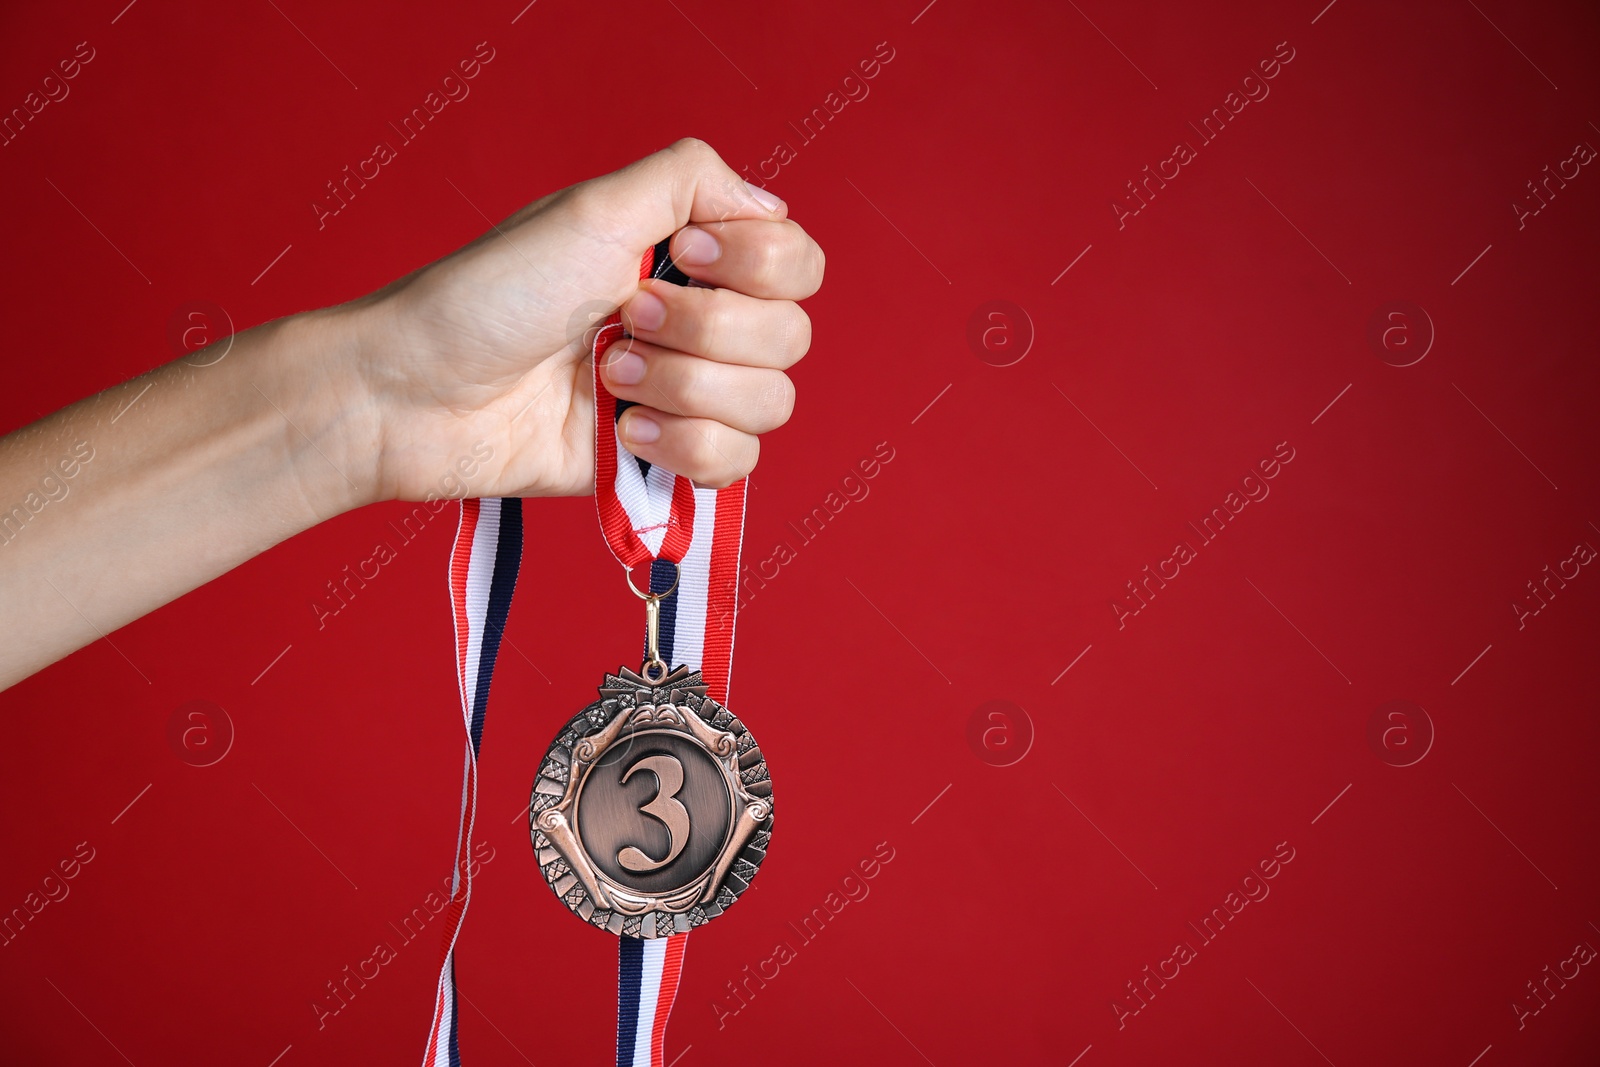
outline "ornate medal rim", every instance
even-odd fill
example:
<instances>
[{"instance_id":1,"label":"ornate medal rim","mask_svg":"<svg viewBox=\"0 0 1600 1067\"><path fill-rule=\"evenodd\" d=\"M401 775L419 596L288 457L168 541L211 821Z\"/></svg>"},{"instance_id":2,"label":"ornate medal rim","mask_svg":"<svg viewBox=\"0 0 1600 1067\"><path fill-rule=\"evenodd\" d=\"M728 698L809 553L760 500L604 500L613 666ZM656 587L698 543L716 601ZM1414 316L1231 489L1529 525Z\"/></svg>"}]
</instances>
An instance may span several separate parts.
<instances>
[{"instance_id":1,"label":"ornate medal rim","mask_svg":"<svg viewBox=\"0 0 1600 1067\"><path fill-rule=\"evenodd\" d=\"M764 758L742 721L707 695L701 672L680 666L654 682L624 667L606 677L596 700L566 724L549 749L535 783L530 808L530 831L540 867L549 885L566 906L587 921L612 933L649 939L686 931L715 917L743 893L764 857L772 820L771 784ZM577 830L574 811L590 770L615 746L647 732L670 732L689 738L704 750L721 772L732 803L732 819L722 847L708 867L684 885L660 892L645 892L620 884L595 866Z\"/></svg>"}]
</instances>

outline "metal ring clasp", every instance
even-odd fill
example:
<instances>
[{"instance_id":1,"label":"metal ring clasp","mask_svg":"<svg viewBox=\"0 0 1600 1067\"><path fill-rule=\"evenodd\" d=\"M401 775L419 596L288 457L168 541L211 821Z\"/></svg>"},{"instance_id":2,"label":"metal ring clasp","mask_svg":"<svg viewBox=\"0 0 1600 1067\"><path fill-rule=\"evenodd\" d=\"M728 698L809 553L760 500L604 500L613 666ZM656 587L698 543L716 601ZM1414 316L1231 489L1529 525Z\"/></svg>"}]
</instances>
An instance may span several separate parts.
<instances>
[{"instance_id":1,"label":"metal ring clasp","mask_svg":"<svg viewBox=\"0 0 1600 1067\"><path fill-rule=\"evenodd\" d=\"M665 679L670 672L670 666L659 657L659 633L660 601L677 589L681 575L681 565L674 563L675 573L671 586L664 592L642 592L632 583L631 570L625 571L629 589L646 602L647 626L647 657L641 669L641 676L648 682L655 684Z\"/></svg>"},{"instance_id":2,"label":"metal ring clasp","mask_svg":"<svg viewBox=\"0 0 1600 1067\"><path fill-rule=\"evenodd\" d=\"M658 593L640 591L631 580L631 569L625 569L625 576L630 589L638 597L647 600L664 598L674 592L678 585L681 577L681 565L674 561L674 578L671 585L666 591Z\"/></svg>"}]
</instances>

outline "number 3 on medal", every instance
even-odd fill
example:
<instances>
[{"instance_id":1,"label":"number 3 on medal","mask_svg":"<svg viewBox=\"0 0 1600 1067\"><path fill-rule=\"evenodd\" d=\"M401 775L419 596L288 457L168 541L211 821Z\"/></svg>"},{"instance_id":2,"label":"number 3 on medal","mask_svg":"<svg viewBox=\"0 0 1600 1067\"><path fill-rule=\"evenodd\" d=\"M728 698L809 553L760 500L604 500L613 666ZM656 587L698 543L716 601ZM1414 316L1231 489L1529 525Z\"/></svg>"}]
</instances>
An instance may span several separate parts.
<instances>
[{"instance_id":1,"label":"number 3 on medal","mask_svg":"<svg viewBox=\"0 0 1600 1067\"><path fill-rule=\"evenodd\" d=\"M681 762L671 755L659 754L642 758L631 766L622 777L621 783L625 785L635 772L641 769L653 772L659 781L655 797L638 810L657 819L667 828L670 836L670 851L659 861L653 860L639 848L630 845L619 851L617 860L625 869L640 873L652 871L665 866L677 857L687 843L690 827L687 809L675 798L683 783L683 770Z\"/></svg>"}]
</instances>

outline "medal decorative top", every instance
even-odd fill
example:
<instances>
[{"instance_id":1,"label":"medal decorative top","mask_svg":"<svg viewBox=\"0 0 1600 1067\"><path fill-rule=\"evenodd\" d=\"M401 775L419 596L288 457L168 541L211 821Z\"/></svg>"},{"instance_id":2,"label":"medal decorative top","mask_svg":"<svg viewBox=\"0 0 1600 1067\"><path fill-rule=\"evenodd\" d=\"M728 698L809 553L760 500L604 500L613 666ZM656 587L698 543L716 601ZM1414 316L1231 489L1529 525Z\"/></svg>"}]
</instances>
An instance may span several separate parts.
<instances>
[{"instance_id":1,"label":"medal decorative top","mask_svg":"<svg viewBox=\"0 0 1600 1067\"><path fill-rule=\"evenodd\" d=\"M533 791L529 825L540 868L557 896L580 917L614 934L652 939L689 930L720 914L743 892L764 858L772 822L771 785L763 755L741 721L709 697L700 672L682 666L650 677L622 667L599 687L600 698L564 725L543 761Z\"/></svg>"}]
</instances>

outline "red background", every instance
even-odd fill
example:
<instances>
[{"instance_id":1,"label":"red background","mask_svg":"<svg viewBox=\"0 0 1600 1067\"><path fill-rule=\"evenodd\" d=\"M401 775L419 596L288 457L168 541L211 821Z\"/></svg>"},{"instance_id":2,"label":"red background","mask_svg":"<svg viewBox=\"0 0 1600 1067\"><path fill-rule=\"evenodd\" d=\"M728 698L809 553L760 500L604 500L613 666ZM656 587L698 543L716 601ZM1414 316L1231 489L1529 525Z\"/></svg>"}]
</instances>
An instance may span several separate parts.
<instances>
[{"instance_id":1,"label":"red background","mask_svg":"<svg viewBox=\"0 0 1600 1067\"><path fill-rule=\"evenodd\" d=\"M1588 965L1520 1028L1512 1004L1581 942L1600 946L1594 647L1600 580L1586 567L1520 628L1512 604L1583 541L1598 546L1594 306L1600 177L1588 166L1520 229L1512 205L1580 142L1599 145L1594 8L1578 3L1088 4L838 2L773 7L691 0L603 8L563 1L326 7L289 0L219 9L113 0L0 15L0 106L9 111L84 39L97 55L1 155L8 349L0 422L7 430L169 359L168 321L191 300L220 304L237 328L355 297L462 244L528 201L694 134L752 169L785 139L798 153L770 183L829 254L794 421L767 441L748 509L746 558L762 558L881 441L895 459L741 611L732 701L767 750L779 793L775 847L752 895L691 941L666 1057L677 1062L1135 1064L1170 1059L1286 1064L1593 1063L1600 1046L1600 975ZM311 603L386 532L399 506L377 506L313 529L0 695L0 909L16 907L83 840L96 857L0 954L0 1039L7 1062L303 1064L420 1060L436 972L431 929L319 1028L312 1003L449 873L462 752L445 583L449 512L319 631ZM518 812L551 734L638 645L639 611L602 543L590 499L529 501L529 546L485 733L479 835L495 853L479 879L459 951L463 1058L472 1065L607 1061L614 1018L614 942L568 917L540 880ZM483 40L496 50L470 89L322 230L308 205ZM717 998L830 892L881 841L895 858L779 975L718 1026ZM222 706L237 736L223 761L196 768L168 741L169 720L196 698ZM1366 338L1373 314L1396 299L1423 307L1437 335L1421 362L1393 367ZM1285 40L1295 56L1211 145L1189 130ZM1283 441L1295 455L1211 545L1189 530ZM885 40L895 56L811 144L790 129ZM1190 929L1283 841L1294 856L1211 944ZM1200 154L1120 230L1111 201L1182 138ZM1183 539L1199 554L1120 629L1113 602ZM1015 364L991 366L967 342L973 313L995 299L1024 309L999 324ZM1111 1006L1182 940L1199 953L1135 1015ZM1415 713L1386 744L1368 741L1369 720L1392 699L1422 706L1435 736L1419 763L1426 730ZM1022 707L988 742L968 742L974 714L997 698ZM1413 311L1396 336L1421 349L1429 331Z\"/></svg>"}]
</instances>

